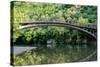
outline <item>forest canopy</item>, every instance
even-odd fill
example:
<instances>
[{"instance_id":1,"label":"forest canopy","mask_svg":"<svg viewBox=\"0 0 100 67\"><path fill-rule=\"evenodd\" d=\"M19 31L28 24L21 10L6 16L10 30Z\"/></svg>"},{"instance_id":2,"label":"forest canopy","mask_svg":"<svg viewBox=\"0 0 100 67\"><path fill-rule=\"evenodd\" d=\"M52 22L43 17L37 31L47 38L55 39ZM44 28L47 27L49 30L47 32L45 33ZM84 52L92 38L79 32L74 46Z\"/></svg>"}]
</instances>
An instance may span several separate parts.
<instances>
[{"instance_id":1,"label":"forest canopy","mask_svg":"<svg viewBox=\"0 0 100 67\"><path fill-rule=\"evenodd\" d=\"M44 3L34 2L30 2L18 1L20 2L16 1L13 1L11 4L11 12L13 19L14 17L13 22L16 23L20 23L26 21L57 21L71 23L85 24L89 23L93 23L97 21L97 7L95 6L91 6L75 5L66 4L50 3Z\"/></svg>"}]
</instances>

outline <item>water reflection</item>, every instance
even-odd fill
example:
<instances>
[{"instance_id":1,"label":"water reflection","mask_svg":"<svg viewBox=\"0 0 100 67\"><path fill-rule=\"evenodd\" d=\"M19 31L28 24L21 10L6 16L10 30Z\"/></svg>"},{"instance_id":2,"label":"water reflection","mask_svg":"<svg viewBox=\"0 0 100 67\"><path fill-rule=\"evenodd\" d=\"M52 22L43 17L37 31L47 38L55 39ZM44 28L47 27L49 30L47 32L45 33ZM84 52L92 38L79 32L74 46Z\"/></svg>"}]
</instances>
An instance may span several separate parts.
<instances>
[{"instance_id":1,"label":"water reflection","mask_svg":"<svg viewBox=\"0 0 100 67\"><path fill-rule=\"evenodd\" d=\"M71 58L65 61L71 61L69 62L74 61L78 61L84 59L90 55L95 51L96 51L96 46L93 44L87 44L83 43L85 44L79 44L75 45L77 44L73 45L68 44L70 45L67 44L65 47L63 47L66 51L64 52L67 53L63 55L67 55L67 57ZM92 60L92 58L90 57L86 60ZM96 59L96 53L94 58ZM60 47L59 47L59 48L63 49ZM65 45L64 43L63 45ZM55 49L56 49L56 48L55 47ZM66 48L67 49L65 49L65 48Z\"/></svg>"},{"instance_id":2,"label":"water reflection","mask_svg":"<svg viewBox=\"0 0 100 67\"><path fill-rule=\"evenodd\" d=\"M15 56L14 60L14 64L15 62L17 64L17 60L18 58L24 60L28 60L30 62L31 62L31 58L33 62L30 64L49 64L54 63L52 64L57 63L62 63L71 62L75 62L80 61L78 62L85 61L91 61L89 60L94 61L97 59L97 54L95 53L96 49L96 46L93 44L94 45L90 44L73 44L75 45L67 44L62 44L60 44L65 46L63 47L64 46L56 47L51 47L39 49L39 48L34 49L30 51L28 51L24 53L23 53L20 55ZM26 63L26 64L27 66L27 61L26 61L22 61L18 63L21 63L23 66L24 64L24 62ZM19 65L21 64L18 64Z\"/></svg>"}]
</instances>

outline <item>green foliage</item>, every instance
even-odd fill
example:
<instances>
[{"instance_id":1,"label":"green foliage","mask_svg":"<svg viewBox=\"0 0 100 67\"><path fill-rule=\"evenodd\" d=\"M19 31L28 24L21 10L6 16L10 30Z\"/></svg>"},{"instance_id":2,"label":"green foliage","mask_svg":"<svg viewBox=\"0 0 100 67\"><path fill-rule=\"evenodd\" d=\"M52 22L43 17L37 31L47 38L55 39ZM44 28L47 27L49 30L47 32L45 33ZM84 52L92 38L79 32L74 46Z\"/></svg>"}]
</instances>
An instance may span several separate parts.
<instances>
[{"instance_id":1,"label":"green foliage","mask_svg":"<svg viewBox=\"0 0 100 67\"><path fill-rule=\"evenodd\" d=\"M64 36L65 32L67 35L68 30L62 27L49 26L47 27L38 27L26 29L21 30L14 32L13 39L15 41L12 41L16 44L20 44L18 42L25 44L37 43L38 44L44 44L45 43L46 45L47 40L51 39L55 39L57 42L58 43L62 42L64 38L65 34ZM19 41L16 41L17 40Z\"/></svg>"},{"instance_id":2,"label":"green foliage","mask_svg":"<svg viewBox=\"0 0 100 67\"><path fill-rule=\"evenodd\" d=\"M81 17L80 18L79 16L78 21L81 25L87 25L88 19Z\"/></svg>"},{"instance_id":3,"label":"green foliage","mask_svg":"<svg viewBox=\"0 0 100 67\"><path fill-rule=\"evenodd\" d=\"M82 35L77 35L77 34L73 32L71 34L71 31L67 29L59 27L52 27L54 26L46 27L36 27L31 29L27 29L21 30L18 31L19 25L19 23L25 22L29 21L27 22L34 21L57 21L65 23L70 23L75 24L86 25L90 23L93 23L97 21L97 7L95 6L82 6L76 5L78 6L72 5L61 4L49 3L38 3L19 1L21 2L17 1L14 1L10 4L14 4L13 5L11 9L12 13L11 17L13 17L13 21L11 18L12 22L13 29L12 33L13 31L12 39L13 37L13 43L16 44L22 43L23 44L30 44L39 43L37 44L43 43L44 45L48 39L52 39L56 40L57 43L66 43L66 40L72 41L72 38L76 38L75 39L79 38L78 41L80 38L76 36L80 36ZM71 36L72 35L74 36Z\"/></svg>"},{"instance_id":4,"label":"green foliage","mask_svg":"<svg viewBox=\"0 0 100 67\"><path fill-rule=\"evenodd\" d=\"M10 10L13 10L14 23L20 23L26 21L58 21L63 22L68 21L66 22L71 22L75 23L75 22L79 23L77 22L81 23L82 22L78 19L81 17L82 17L82 21L85 20L89 20L85 23L92 23L96 22L97 18L97 7L95 6L78 6L80 5L75 6L75 5L58 4L52 3L54 4L50 3L41 3L25 2L11 2L14 3L14 7ZM65 16L66 18L63 17Z\"/></svg>"}]
</instances>

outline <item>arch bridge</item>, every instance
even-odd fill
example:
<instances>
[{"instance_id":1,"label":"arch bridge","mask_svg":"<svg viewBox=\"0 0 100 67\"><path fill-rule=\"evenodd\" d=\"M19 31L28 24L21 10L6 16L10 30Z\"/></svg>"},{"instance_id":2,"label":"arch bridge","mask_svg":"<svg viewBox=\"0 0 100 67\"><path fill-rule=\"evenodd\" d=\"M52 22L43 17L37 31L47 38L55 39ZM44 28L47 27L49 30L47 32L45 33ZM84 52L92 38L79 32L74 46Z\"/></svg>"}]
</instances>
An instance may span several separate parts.
<instances>
[{"instance_id":1,"label":"arch bridge","mask_svg":"<svg viewBox=\"0 0 100 67\"><path fill-rule=\"evenodd\" d=\"M42 22L38 21L40 22L36 21L38 22L26 22L20 23L20 25L19 29L29 28L43 26L53 26L66 27L70 29L74 29L88 34L88 35L94 37L92 38L97 39L97 26L92 24L91 25L83 26L72 24L59 22L48 22L44 21L46 22Z\"/></svg>"}]
</instances>

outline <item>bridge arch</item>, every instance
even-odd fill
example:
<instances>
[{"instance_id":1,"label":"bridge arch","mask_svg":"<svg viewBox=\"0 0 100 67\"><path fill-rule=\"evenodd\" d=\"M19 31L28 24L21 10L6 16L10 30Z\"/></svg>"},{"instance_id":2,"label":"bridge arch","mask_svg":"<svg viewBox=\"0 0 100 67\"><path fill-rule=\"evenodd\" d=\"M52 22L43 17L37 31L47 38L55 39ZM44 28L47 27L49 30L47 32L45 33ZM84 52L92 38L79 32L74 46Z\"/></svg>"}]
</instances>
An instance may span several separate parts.
<instances>
[{"instance_id":1,"label":"bridge arch","mask_svg":"<svg viewBox=\"0 0 100 67\"><path fill-rule=\"evenodd\" d=\"M58 22L54 23L47 23L44 22L40 23L33 23L29 25L22 25L18 28L20 29L24 29L28 28L37 27L50 26L54 26L63 27L71 29L73 29L86 33L90 36L94 38L96 40L97 39L96 35L82 28L78 27L77 26L64 23L56 23Z\"/></svg>"}]
</instances>

